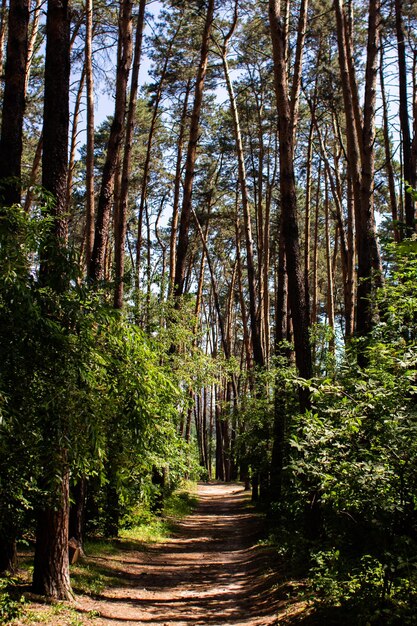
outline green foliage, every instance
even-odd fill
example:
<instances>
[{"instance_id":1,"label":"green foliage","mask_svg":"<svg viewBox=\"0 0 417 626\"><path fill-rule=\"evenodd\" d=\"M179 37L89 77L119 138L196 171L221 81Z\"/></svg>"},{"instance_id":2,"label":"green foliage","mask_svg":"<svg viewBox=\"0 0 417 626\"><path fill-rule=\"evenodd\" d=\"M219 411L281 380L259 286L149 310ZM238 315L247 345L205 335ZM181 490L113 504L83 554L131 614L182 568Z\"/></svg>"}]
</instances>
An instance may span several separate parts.
<instances>
[{"instance_id":1,"label":"green foliage","mask_svg":"<svg viewBox=\"0 0 417 626\"><path fill-rule=\"evenodd\" d=\"M17 599L9 592L8 588L13 581L8 579L2 579L0 582L0 624L9 624L11 620L20 617L23 612L25 601L24 597L22 596Z\"/></svg>"},{"instance_id":2,"label":"green foliage","mask_svg":"<svg viewBox=\"0 0 417 626\"><path fill-rule=\"evenodd\" d=\"M302 559L311 558L313 589L322 604L347 607L365 618L360 623L408 623L417 597L417 405L416 401L417 351L417 247L413 240L390 249L392 272L383 291L378 295L381 318L366 346L367 365L362 370L357 366L354 341L334 378L322 378L308 382L312 395L312 410L293 418L289 435L288 463L285 469L283 501L276 506L292 550Z\"/></svg>"},{"instance_id":3,"label":"green foliage","mask_svg":"<svg viewBox=\"0 0 417 626\"><path fill-rule=\"evenodd\" d=\"M12 538L34 528L36 508L52 501L67 466L74 482L83 477L90 482L90 492L98 504L98 527L107 515L106 498L110 487L114 489L118 520L141 502L151 500L153 491L152 476L154 470L169 467L169 490L173 489L187 473L193 473L196 464L193 449L178 436L178 415L186 395L179 385L179 376L174 375L162 341L148 336L124 316L110 308L100 292L95 292L79 278L77 262L68 250L58 258L67 287L57 292L38 278L36 261L49 235L51 221L43 218L42 211L29 218L19 206L2 210L0 224L0 360L0 528L2 536Z\"/></svg>"}]
</instances>

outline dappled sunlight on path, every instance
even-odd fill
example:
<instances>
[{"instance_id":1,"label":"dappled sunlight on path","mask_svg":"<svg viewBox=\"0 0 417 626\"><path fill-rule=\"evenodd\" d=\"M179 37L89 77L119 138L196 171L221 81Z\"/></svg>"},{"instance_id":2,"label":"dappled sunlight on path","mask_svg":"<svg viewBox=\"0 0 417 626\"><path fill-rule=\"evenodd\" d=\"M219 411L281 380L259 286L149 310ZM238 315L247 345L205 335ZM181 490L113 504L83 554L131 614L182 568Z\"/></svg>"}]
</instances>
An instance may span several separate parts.
<instances>
[{"instance_id":1,"label":"dappled sunlight on path","mask_svg":"<svg viewBox=\"0 0 417 626\"><path fill-rule=\"evenodd\" d=\"M94 622L101 625L198 626L267 626L276 623L276 608L271 591L272 575L264 571L264 555L261 548L255 546L259 531L259 519L247 507L248 499L240 485L206 484L199 486L199 504L194 514L179 523L173 537L163 544L155 545L145 552L127 552L124 561L119 558L114 564L114 574L120 578L120 586L108 589L96 600L82 600L80 608L87 611L98 610L101 617ZM106 568L112 568L112 556L106 559Z\"/></svg>"}]
</instances>

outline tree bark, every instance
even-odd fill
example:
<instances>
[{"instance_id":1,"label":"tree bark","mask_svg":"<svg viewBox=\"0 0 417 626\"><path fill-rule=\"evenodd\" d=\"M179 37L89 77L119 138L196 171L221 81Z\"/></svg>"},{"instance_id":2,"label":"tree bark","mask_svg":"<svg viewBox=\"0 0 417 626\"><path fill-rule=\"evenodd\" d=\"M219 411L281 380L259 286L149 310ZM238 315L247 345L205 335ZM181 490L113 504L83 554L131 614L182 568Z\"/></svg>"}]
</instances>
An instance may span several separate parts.
<instances>
[{"instance_id":1,"label":"tree bark","mask_svg":"<svg viewBox=\"0 0 417 626\"><path fill-rule=\"evenodd\" d=\"M36 0L35 6L33 10L33 16L31 30L29 40L28 42L27 59L25 75L25 97L28 90L30 75L35 48L37 36L39 31L39 23L42 4L42 0Z\"/></svg>"},{"instance_id":2,"label":"tree bark","mask_svg":"<svg viewBox=\"0 0 417 626\"><path fill-rule=\"evenodd\" d=\"M86 159L86 232L85 255L87 270L92 255L94 240L95 191L94 190L94 145L95 139L94 116L94 82L92 56L93 28L93 0L86 0L86 28L85 51L85 60L87 108L86 114L87 118Z\"/></svg>"},{"instance_id":3,"label":"tree bark","mask_svg":"<svg viewBox=\"0 0 417 626\"><path fill-rule=\"evenodd\" d=\"M133 137L135 125L138 85L138 81L141 59L143 32L145 16L146 0L140 0L136 31L135 47L131 81L129 104L127 116L126 129L125 146L123 160L120 199L117 213L117 217L115 227L115 283L114 306L117 310L123 308L125 244L129 185L129 181L131 168Z\"/></svg>"},{"instance_id":4,"label":"tree bark","mask_svg":"<svg viewBox=\"0 0 417 626\"><path fill-rule=\"evenodd\" d=\"M176 258L176 250L179 215L179 209L181 182L182 159L183 155L184 140L189 97L191 89L191 80L189 79L186 86L181 116L179 128L179 133L177 146L176 169L175 173L174 192L170 237L170 256L169 265L170 271L169 296L173 295L174 289Z\"/></svg>"},{"instance_id":5,"label":"tree bark","mask_svg":"<svg viewBox=\"0 0 417 626\"><path fill-rule=\"evenodd\" d=\"M383 60L383 46L381 41L380 50L380 69L379 73L383 114L383 132L384 140L385 162L385 168L387 177L390 201L391 212L393 223L393 227L394 239L397 243L401 241L402 237L401 229L398 223L399 218L398 209L397 196L395 186L395 181L394 170L392 160L390 136L389 135L388 108L385 86Z\"/></svg>"},{"instance_id":6,"label":"tree bark","mask_svg":"<svg viewBox=\"0 0 417 626\"><path fill-rule=\"evenodd\" d=\"M7 30L6 26L7 4L7 0L2 0L0 10L0 77L3 77L3 72L4 46L6 31Z\"/></svg>"},{"instance_id":7,"label":"tree bark","mask_svg":"<svg viewBox=\"0 0 417 626\"><path fill-rule=\"evenodd\" d=\"M190 135L187 152L182 207L176 255L176 263L174 285L174 295L176 299L176 306L179 306L179 299L184 293L187 254L189 245L189 228L190 224L193 183L199 135L199 127L204 85L207 71L210 37L214 13L215 0L208 0L208 3L204 27L199 65L196 80L193 109L190 126Z\"/></svg>"},{"instance_id":8,"label":"tree bark","mask_svg":"<svg viewBox=\"0 0 417 626\"><path fill-rule=\"evenodd\" d=\"M87 481L85 476L81 476L73 487L72 490L72 495L73 501L70 506L68 537L70 539L75 539L82 555L83 554L84 534L84 521L85 513L86 493Z\"/></svg>"},{"instance_id":9,"label":"tree bark","mask_svg":"<svg viewBox=\"0 0 417 626\"><path fill-rule=\"evenodd\" d=\"M403 179L415 189L416 183L416 173L412 167L412 148L411 135L409 121L407 86L408 81L407 70L405 32L403 20L403 0L395 0L395 23L396 31L399 77L399 111L402 139L403 169ZM415 202L411 194L406 192L404 197L405 213L405 234L408 238L416 231L415 209Z\"/></svg>"},{"instance_id":10,"label":"tree bark","mask_svg":"<svg viewBox=\"0 0 417 626\"><path fill-rule=\"evenodd\" d=\"M222 60L232 115L238 163L239 184L241 193L245 232L246 250L246 258L248 279L249 297L249 313L254 364L259 367L263 367L265 362L257 311L256 278L253 243L250 208L249 197L247 187L245 161L240 126L239 118L233 86L230 76L227 59L227 54L228 44L236 26L237 16L237 3L235 4L235 19L230 31L225 39L222 51ZM260 237L262 240L262 231Z\"/></svg>"},{"instance_id":11,"label":"tree bark","mask_svg":"<svg viewBox=\"0 0 417 626\"><path fill-rule=\"evenodd\" d=\"M64 468L55 492L53 501L39 511L37 522L33 580L33 591L38 594L60 600L73 600L73 595L71 589L69 573L68 542L69 496L69 472L64 459Z\"/></svg>"},{"instance_id":12,"label":"tree bark","mask_svg":"<svg viewBox=\"0 0 417 626\"><path fill-rule=\"evenodd\" d=\"M120 5L119 28L119 50L117 66L115 106L115 110L108 143L106 158L103 170L102 180L97 209L94 244L92 255L89 265L89 277L94 281L102 280L105 273L105 266L106 244L109 232L110 216L114 192L116 174L120 149L122 143L124 129L128 79L132 58L132 0L121 0Z\"/></svg>"},{"instance_id":13,"label":"tree bark","mask_svg":"<svg viewBox=\"0 0 417 626\"><path fill-rule=\"evenodd\" d=\"M372 297L375 286L380 286L382 282L381 263L377 241L373 210L373 190L375 119L376 85L380 22L380 0L370 0L369 7L367 56L365 80L365 98L363 120L360 134L358 130L357 117L358 100L357 87L353 89L349 68L350 48L344 8L341 0L336 0L334 4L336 14L339 60L346 121L348 166L352 185L355 210L356 238L358 269L356 324L356 332L359 337L366 337L374 325ZM357 357L362 360L363 354L360 350Z\"/></svg>"},{"instance_id":14,"label":"tree bark","mask_svg":"<svg viewBox=\"0 0 417 626\"><path fill-rule=\"evenodd\" d=\"M66 232L66 222L65 217L67 198L70 51L70 24L67 0L49 0L48 5L46 33L45 84L43 135L42 185L52 195L53 203L49 208L49 212L56 220L49 240L42 251L40 274L41 282L58 291L62 291L66 287L67 277L62 275L63 270L60 261L62 255ZM73 599L69 578L68 547L69 484L68 454L66 449L56 450L57 442L50 442L56 478L50 488L50 494L41 505L38 513L33 581L33 588L35 592L58 599ZM44 432L45 441L50 437L50 425L46 422ZM48 416L49 421L56 416ZM51 459L46 459L47 466Z\"/></svg>"},{"instance_id":15,"label":"tree bark","mask_svg":"<svg viewBox=\"0 0 417 626\"><path fill-rule=\"evenodd\" d=\"M67 182L67 206L69 210L73 186L73 176L76 158L78 130L78 124L80 112L82 93L84 88L85 76L85 68L83 68L80 79L73 111L73 121L72 125L69 158Z\"/></svg>"},{"instance_id":16,"label":"tree bark","mask_svg":"<svg viewBox=\"0 0 417 626\"><path fill-rule=\"evenodd\" d=\"M331 247L330 236L330 208L328 176L326 174L325 179L325 227L326 249L327 286L327 309L328 323L332 334L329 340L329 352L334 355L335 349L335 340L334 333L335 323L334 300L333 273Z\"/></svg>"},{"instance_id":17,"label":"tree bark","mask_svg":"<svg viewBox=\"0 0 417 626\"><path fill-rule=\"evenodd\" d=\"M312 374L312 365L309 335L309 316L300 257L295 180L293 161L294 155L294 129L291 114L285 59L284 37L283 24L278 0L269 0L269 14L273 51L274 73L274 81L277 103L279 137L280 141L280 187L283 233L285 241L290 302L294 329L294 337L297 369L304 378L310 378ZM305 393L301 393L300 399L303 407L308 406L308 399Z\"/></svg>"},{"instance_id":18,"label":"tree bark","mask_svg":"<svg viewBox=\"0 0 417 626\"><path fill-rule=\"evenodd\" d=\"M23 144L23 122L25 107L25 82L27 59L29 14L30 4L29 0L11 0L9 9L7 54L5 68L5 81L3 101L0 146L0 179L3 188L0 192L4 205L8 206L20 203L21 193L21 163Z\"/></svg>"}]
</instances>

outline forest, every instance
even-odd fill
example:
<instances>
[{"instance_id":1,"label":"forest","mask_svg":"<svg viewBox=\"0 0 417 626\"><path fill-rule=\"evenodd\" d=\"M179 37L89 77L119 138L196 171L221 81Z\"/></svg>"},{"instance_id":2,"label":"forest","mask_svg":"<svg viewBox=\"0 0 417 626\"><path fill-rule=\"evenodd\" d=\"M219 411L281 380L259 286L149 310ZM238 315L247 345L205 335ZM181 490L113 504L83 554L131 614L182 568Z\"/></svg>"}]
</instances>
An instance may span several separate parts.
<instances>
[{"instance_id":1,"label":"forest","mask_svg":"<svg viewBox=\"0 0 417 626\"><path fill-rule=\"evenodd\" d=\"M82 553L86 537L115 538L144 510L158 517L171 494L186 480L242 483L264 518L272 550L307 581L308 601L322 610L335 610L332 624L415 624L417 593L417 3L406 0L0 0L0 622L9 623L21 548L33 553L32 593L56 600L73 601L68 541Z\"/></svg>"}]
</instances>

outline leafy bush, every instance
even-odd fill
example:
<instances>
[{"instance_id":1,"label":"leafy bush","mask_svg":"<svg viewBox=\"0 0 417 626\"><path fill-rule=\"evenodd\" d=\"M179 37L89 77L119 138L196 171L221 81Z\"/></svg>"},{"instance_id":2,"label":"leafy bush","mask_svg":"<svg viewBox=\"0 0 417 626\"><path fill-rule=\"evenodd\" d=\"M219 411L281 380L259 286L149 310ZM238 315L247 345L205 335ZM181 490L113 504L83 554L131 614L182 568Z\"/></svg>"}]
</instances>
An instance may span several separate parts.
<instances>
[{"instance_id":1,"label":"leafy bush","mask_svg":"<svg viewBox=\"0 0 417 626\"><path fill-rule=\"evenodd\" d=\"M313 586L322 602L334 605L360 606L359 613L367 615L371 623L406 623L417 599L417 317L417 243L413 241L392 249L391 267L395 268L378 297L381 317L366 345L367 366L359 369L356 359L356 346L353 342L334 378L309 381L312 398L312 410L293 418L289 440L288 462L285 472L285 496L276 509L287 526L287 537L292 533L300 551L300 544L310 556Z\"/></svg>"},{"instance_id":2,"label":"leafy bush","mask_svg":"<svg viewBox=\"0 0 417 626\"><path fill-rule=\"evenodd\" d=\"M21 616L23 612L25 600L23 596L17 599L12 596L7 589L12 581L9 579L0 579L0 623L7 624L12 620Z\"/></svg>"}]
</instances>

